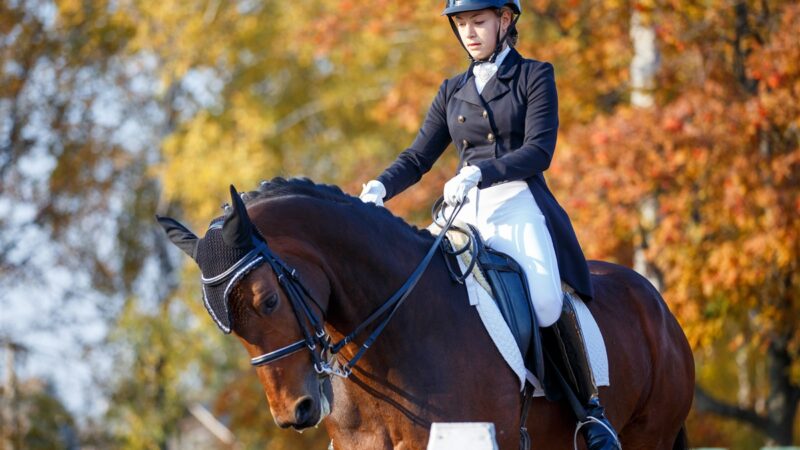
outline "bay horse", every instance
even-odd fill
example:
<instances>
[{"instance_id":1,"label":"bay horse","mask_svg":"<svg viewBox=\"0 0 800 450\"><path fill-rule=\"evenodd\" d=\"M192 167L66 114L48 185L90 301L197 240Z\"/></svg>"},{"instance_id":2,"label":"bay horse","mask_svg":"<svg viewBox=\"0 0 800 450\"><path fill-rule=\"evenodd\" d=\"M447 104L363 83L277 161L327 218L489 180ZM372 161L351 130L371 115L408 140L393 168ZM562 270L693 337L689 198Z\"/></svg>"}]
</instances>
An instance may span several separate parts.
<instances>
[{"instance_id":1,"label":"bay horse","mask_svg":"<svg viewBox=\"0 0 800 450\"><path fill-rule=\"evenodd\" d=\"M382 207L364 203L333 186L315 184L307 179L275 179L240 197L232 187L232 205L201 240L174 219L158 218L171 240L199 262L203 271L201 243L215 230L223 233L225 245L255 245L276 258L256 261L225 289L228 320L219 321L219 311L208 310L220 326L236 335L251 356L275 421L280 427L301 430L324 422L335 449L424 450L432 422L493 422L497 439L500 449L520 448L520 381L503 360L470 303L464 286L452 281L441 252L437 252L404 303L346 379L322 369L319 345L309 345L308 317L303 318L297 307L319 320L319 330L336 342L343 340L404 283L435 242L430 232L411 226ZM684 424L692 402L694 387L694 359L682 329L655 288L636 272L608 262L590 261L595 298L587 304L600 327L608 352L611 386L599 388L602 401L625 449L688 449ZM572 449L575 418L567 405L536 398L532 403L526 425L534 448ZM340 347L338 358L350 361L359 349L361 338ZM295 278L305 292L298 307L296 284L283 284L287 278Z\"/></svg>"}]
</instances>

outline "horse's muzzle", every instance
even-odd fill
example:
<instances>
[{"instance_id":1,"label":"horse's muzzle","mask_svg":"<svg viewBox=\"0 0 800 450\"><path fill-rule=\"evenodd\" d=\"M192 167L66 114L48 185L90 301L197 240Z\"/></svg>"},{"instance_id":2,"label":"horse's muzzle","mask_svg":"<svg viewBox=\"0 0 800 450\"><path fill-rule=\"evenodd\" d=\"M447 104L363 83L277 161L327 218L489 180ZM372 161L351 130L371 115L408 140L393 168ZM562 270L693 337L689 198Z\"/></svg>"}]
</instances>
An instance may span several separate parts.
<instances>
[{"instance_id":1,"label":"horse's muzzle","mask_svg":"<svg viewBox=\"0 0 800 450\"><path fill-rule=\"evenodd\" d=\"M276 424L281 428L293 428L296 430L303 430L317 425L322 420L322 409L319 402L310 396L305 396L297 400L293 408L293 420L284 422L276 419Z\"/></svg>"},{"instance_id":2,"label":"horse's muzzle","mask_svg":"<svg viewBox=\"0 0 800 450\"><path fill-rule=\"evenodd\" d=\"M294 427L298 429L304 429L316 425L319 421L320 412L321 412L319 405L309 395L298 400L294 407L295 421Z\"/></svg>"}]
</instances>

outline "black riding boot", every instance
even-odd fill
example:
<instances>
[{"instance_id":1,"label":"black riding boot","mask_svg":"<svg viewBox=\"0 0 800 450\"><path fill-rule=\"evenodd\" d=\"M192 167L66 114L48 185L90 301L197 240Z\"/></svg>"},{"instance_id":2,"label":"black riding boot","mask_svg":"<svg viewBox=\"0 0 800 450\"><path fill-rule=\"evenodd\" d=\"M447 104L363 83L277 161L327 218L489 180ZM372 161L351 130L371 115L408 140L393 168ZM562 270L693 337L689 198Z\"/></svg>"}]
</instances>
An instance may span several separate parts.
<instances>
[{"instance_id":1,"label":"black riding boot","mask_svg":"<svg viewBox=\"0 0 800 450\"><path fill-rule=\"evenodd\" d=\"M565 294L562 315L553 327L563 353L566 357L568 364L566 375L570 384L574 387L578 399L586 411L586 417L578 417L578 426L586 441L589 450L617 450L621 448L616 432L604 415L604 409L600 403L598 392L594 379L580 326L570 296Z\"/></svg>"}]
</instances>

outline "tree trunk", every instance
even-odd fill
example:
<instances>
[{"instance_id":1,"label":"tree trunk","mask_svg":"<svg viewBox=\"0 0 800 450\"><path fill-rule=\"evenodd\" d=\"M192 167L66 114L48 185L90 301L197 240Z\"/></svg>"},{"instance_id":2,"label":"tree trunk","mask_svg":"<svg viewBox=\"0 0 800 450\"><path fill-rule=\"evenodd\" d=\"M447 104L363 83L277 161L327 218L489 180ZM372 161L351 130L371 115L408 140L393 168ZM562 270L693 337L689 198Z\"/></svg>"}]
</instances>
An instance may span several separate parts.
<instances>
[{"instance_id":1,"label":"tree trunk","mask_svg":"<svg viewBox=\"0 0 800 450\"><path fill-rule=\"evenodd\" d=\"M657 49L655 28L644 13L635 8L632 14L629 34L633 45L634 53L630 66L631 80L631 104L638 108L650 108L654 106L655 76L659 66L659 54ZM639 208L640 214L638 235L640 241L635 244L634 257L634 269L645 277L661 292L664 288L663 274L653 262L648 260L645 254L649 245L651 233L659 224L658 209L658 194L654 192L642 200Z\"/></svg>"},{"instance_id":2,"label":"tree trunk","mask_svg":"<svg viewBox=\"0 0 800 450\"><path fill-rule=\"evenodd\" d=\"M793 445L794 426L800 399L800 386L791 384L790 371L792 360L786 345L788 341L784 336L774 340L770 345L766 354L770 389L767 402L767 416L757 414L754 409L740 407L714 398L699 386L696 387L696 396L695 405L698 410L710 412L723 416L748 423L767 435L774 444L785 446Z\"/></svg>"},{"instance_id":3,"label":"tree trunk","mask_svg":"<svg viewBox=\"0 0 800 450\"><path fill-rule=\"evenodd\" d=\"M767 404L767 412L770 422L767 433L778 445L792 445L795 419L800 398L800 387L791 385L790 370L792 361L787 346L787 339L782 338L771 343L767 353L768 373L771 389Z\"/></svg>"}]
</instances>

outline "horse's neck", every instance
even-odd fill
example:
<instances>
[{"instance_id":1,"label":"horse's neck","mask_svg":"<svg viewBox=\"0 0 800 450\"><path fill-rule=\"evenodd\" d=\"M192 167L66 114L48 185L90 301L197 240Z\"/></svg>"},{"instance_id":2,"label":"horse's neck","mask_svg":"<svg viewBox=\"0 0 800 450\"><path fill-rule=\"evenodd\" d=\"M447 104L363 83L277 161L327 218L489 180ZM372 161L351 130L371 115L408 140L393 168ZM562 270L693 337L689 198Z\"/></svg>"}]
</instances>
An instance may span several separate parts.
<instances>
[{"instance_id":1,"label":"horse's neck","mask_svg":"<svg viewBox=\"0 0 800 450\"><path fill-rule=\"evenodd\" d=\"M322 229L317 227L314 232L304 233L304 239L313 241L313 246L318 249L323 268L330 283L331 294L327 320L329 331L334 338L341 338L349 334L396 292L405 282L423 259L433 242L399 221L376 212L366 216L353 213L352 209L335 205L323 205L316 207L316 222L335 224ZM445 301L455 295L464 295L463 290L455 293L447 274L441 268L441 257L437 254L415 288L377 340L376 345L384 350L368 351L360 366L372 366L373 370L380 371L389 365L394 366L391 358L403 358L415 351L424 351L413 346L428 325L441 330L443 321L450 321L453 317L443 317ZM357 337L357 342L362 342L384 318L380 317ZM357 348L352 344L342 351L345 356L351 356Z\"/></svg>"},{"instance_id":2,"label":"horse's neck","mask_svg":"<svg viewBox=\"0 0 800 450\"><path fill-rule=\"evenodd\" d=\"M406 282L414 270L423 259L430 246L428 242L400 223L388 223L380 227L369 224L352 223L345 227L349 232L335 235L326 240L325 260L329 266L329 276L332 286L332 303L329 309L329 321L335 332L345 335L362 323L367 317L387 300ZM414 292L405 302L411 304ZM432 274L426 273L424 278L431 278ZM385 332L391 335L390 329ZM407 305L402 309L410 309ZM402 319L398 317L392 321Z\"/></svg>"},{"instance_id":3,"label":"horse's neck","mask_svg":"<svg viewBox=\"0 0 800 450\"><path fill-rule=\"evenodd\" d=\"M398 436L409 441L412 448L422 448L431 422L471 414L474 387L506 382L513 400L516 394L515 379L508 377L508 381L491 370L473 370L472 361L478 360L492 367L501 367L502 361L481 327L477 314L470 308L464 286L451 282L440 254L436 254L419 282L378 338L366 352L347 381L336 379L333 414L327 422L329 432L345 441L364 438L377 440L368 444L361 442L346 448L384 448ZM402 286L424 257L434 241L421 237L403 225L388 220L386 224L365 223L344 214L338 217L323 215L328 221L340 225L339 230L313 242L323 254L325 270L331 285L331 302L329 306L327 327L334 339L340 339L350 333ZM380 322L381 317L339 353L342 360L352 358L359 346ZM480 404L489 404L500 392L495 388L489 398L481 399Z\"/></svg>"},{"instance_id":4,"label":"horse's neck","mask_svg":"<svg viewBox=\"0 0 800 450\"><path fill-rule=\"evenodd\" d=\"M336 244L347 251L336 252L332 258L338 290L330 319L336 333L346 335L386 301L402 286L424 258L434 241L422 238L400 224L387 224L386 228L356 234L350 233ZM415 362L424 363L431 348L446 345L446 342L429 342L430 345L423 345L429 334L436 334L438 338L461 338L467 333L459 323L458 311L451 307L461 299L467 304L465 291L452 283L445 271L439 254L435 254L433 260L414 289L376 341L374 350L368 350L361 365L375 374L401 370L404 365ZM381 317L364 331L359 340L363 341L381 321ZM357 347L352 344L345 354L351 354ZM417 364L411 364L412 370L418 370ZM437 361L441 366L448 361Z\"/></svg>"},{"instance_id":5,"label":"horse's neck","mask_svg":"<svg viewBox=\"0 0 800 450\"><path fill-rule=\"evenodd\" d=\"M284 236L299 241L288 246L312 248L303 258L316 260L331 285L326 327L334 339L340 339L349 334L360 325L404 284L429 250L434 241L413 230L401 221L362 205L343 205L309 198L295 197L268 201L253 209L259 222L273 237ZM436 358L441 359L441 347L462 341L475 331L474 323L465 323L468 311L465 290L451 281L444 266L441 254L437 253L415 287L375 343L375 350L368 350L358 366L380 375L391 369L395 373L417 359L424 363L426 358L440 350ZM364 329L355 342L342 349L342 355L348 357L353 355L362 341L381 323L382 316ZM447 360L438 360L437 366L446 369ZM420 344L431 334L430 345ZM313 220L308 220L309 211L313 211Z\"/></svg>"}]
</instances>

